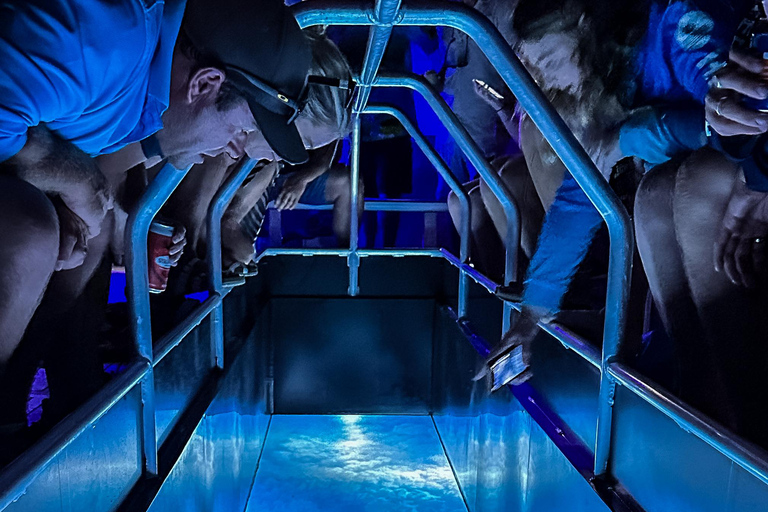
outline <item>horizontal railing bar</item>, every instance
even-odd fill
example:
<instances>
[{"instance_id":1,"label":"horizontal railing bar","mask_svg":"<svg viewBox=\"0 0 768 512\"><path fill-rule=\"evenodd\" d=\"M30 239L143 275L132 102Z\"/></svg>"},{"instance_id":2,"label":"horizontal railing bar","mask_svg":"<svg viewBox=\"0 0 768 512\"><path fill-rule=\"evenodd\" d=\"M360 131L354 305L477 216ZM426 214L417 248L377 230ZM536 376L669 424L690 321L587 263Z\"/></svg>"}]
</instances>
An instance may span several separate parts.
<instances>
[{"instance_id":1,"label":"horizontal railing bar","mask_svg":"<svg viewBox=\"0 0 768 512\"><path fill-rule=\"evenodd\" d=\"M601 355L599 349L594 346L588 341L564 327L556 323L538 323L539 327L557 340L566 348L572 350L598 369L601 367ZM457 257L445 249L441 249L442 255L455 267L470 277L478 284L482 286L491 293L495 293L499 286L499 284L488 278L474 268L468 265L462 265ZM520 311L520 303L507 301L515 310Z\"/></svg>"},{"instance_id":2,"label":"horizontal railing bar","mask_svg":"<svg viewBox=\"0 0 768 512\"><path fill-rule=\"evenodd\" d=\"M349 253L349 249L335 249L313 248L267 248L254 259L254 263L259 263L263 258L277 256L331 256L346 257Z\"/></svg>"},{"instance_id":3,"label":"horizontal railing bar","mask_svg":"<svg viewBox=\"0 0 768 512\"><path fill-rule=\"evenodd\" d=\"M573 351L599 370L601 367L601 353L599 349L582 337L572 332L566 328L556 323L551 323L547 324L539 324L539 327L560 342L564 347ZM519 311L519 303L512 306Z\"/></svg>"},{"instance_id":4,"label":"horizontal railing bar","mask_svg":"<svg viewBox=\"0 0 768 512\"><path fill-rule=\"evenodd\" d=\"M410 212L444 212L448 211L448 206L446 202L429 202L402 200L387 200L381 201L366 200L364 204L364 211L371 211ZM315 211L332 210L334 205L332 204L312 205L299 203L292 208L292 210L310 210ZM274 202L270 202L269 209L275 209Z\"/></svg>"},{"instance_id":5,"label":"horizontal railing bar","mask_svg":"<svg viewBox=\"0 0 768 512\"><path fill-rule=\"evenodd\" d=\"M459 258L454 255L448 250L444 248L440 250L443 257L461 272L469 277L478 284L483 287L492 294L495 294L496 290L500 285L484 275L473 267L467 264L462 264Z\"/></svg>"},{"instance_id":6,"label":"horizontal railing bar","mask_svg":"<svg viewBox=\"0 0 768 512\"><path fill-rule=\"evenodd\" d=\"M217 307L223 301L223 296L217 293L213 293L206 300L199 305L180 323L156 342L156 346L154 350L154 359L153 366L157 366L185 337L207 317L213 309Z\"/></svg>"},{"instance_id":7,"label":"horizontal railing bar","mask_svg":"<svg viewBox=\"0 0 768 512\"><path fill-rule=\"evenodd\" d=\"M92 397L56 425L36 443L0 472L0 510L4 509L24 494L27 488L57 456L81 434L105 414L132 389L137 385L150 369L150 363L144 358L130 364L126 370L109 382Z\"/></svg>"},{"instance_id":8,"label":"horizontal railing bar","mask_svg":"<svg viewBox=\"0 0 768 512\"><path fill-rule=\"evenodd\" d=\"M420 257L432 257L441 258L442 254L439 249L364 249L357 252L362 257L374 257L378 256L401 257L413 257L411 256Z\"/></svg>"},{"instance_id":9,"label":"horizontal railing bar","mask_svg":"<svg viewBox=\"0 0 768 512\"><path fill-rule=\"evenodd\" d=\"M725 427L670 394L657 385L647 381L634 370L620 363L611 363L608 369L609 373L622 385L676 422L681 428L697 437L728 458L764 483L768 485L768 452L749 442L744 440Z\"/></svg>"},{"instance_id":10,"label":"horizontal railing bar","mask_svg":"<svg viewBox=\"0 0 768 512\"><path fill-rule=\"evenodd\" d=\"M349 249L302 248L270 248L265 250L257 256L254 262L257 263L264 258L268 257L284 255L289 256L332 256L345 257L349 255ZM439 258L444 256L439 249L364 249L356 251L360 257L371 257L380 256L399 257L420 256L435 257Z\"/></svg>"}]
</instances>

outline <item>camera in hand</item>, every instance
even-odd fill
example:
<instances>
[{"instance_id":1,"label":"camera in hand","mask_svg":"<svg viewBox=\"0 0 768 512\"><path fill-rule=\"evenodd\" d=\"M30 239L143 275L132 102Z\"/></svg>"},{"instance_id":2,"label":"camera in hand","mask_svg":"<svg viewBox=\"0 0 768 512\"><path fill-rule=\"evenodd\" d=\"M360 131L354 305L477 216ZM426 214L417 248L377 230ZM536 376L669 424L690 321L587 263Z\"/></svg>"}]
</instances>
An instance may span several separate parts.
<instances>
[{"instance_id":1,"label":"camera in hand","mask_svg":"<svg viewBox=\"0 0 768 512\"><path fill-rule=\"evenodd\" d=\"M743 21L737 32L737 35L734 40L734 48L739 49L762 59L768 59L768 19L762 1L758 1L751 14L748 18ZM768 99L758 99L745 97L743 101L744 105L754 110L762 112L768 112Z\"/></svg>"}]
</instances>

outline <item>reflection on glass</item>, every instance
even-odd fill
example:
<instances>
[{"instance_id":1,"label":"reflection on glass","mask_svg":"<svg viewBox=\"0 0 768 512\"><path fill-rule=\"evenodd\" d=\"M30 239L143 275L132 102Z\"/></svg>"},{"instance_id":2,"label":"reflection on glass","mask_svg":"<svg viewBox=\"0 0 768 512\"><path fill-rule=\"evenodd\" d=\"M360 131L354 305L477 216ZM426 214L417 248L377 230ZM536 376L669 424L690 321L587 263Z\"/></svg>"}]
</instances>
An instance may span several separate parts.
<instances>
[{"instance_id":1,"label":"reflection on glass","mask_svg":"<svg viewBox=\"0 0 768 512\"><path fill-rule=\"evenodd\" d=\"M386 512L391 511L466 512L465 507L430 417L426 416L274 416L246 512L320 512Z\"/></svg>"}]
</instances>

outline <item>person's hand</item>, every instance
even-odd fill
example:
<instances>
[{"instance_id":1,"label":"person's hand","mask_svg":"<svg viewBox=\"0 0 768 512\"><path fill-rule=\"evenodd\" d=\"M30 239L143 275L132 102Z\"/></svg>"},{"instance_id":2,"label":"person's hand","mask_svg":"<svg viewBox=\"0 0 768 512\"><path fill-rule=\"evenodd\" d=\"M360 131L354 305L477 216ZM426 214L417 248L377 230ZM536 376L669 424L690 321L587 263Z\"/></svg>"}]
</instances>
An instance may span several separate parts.
<instances>
[{"instance_id":1,"label":"person's hand","mask_svg":"<svg viewBox=\"0 0 768 512\"><path fill-rule=\"evenodd\" d=\"M285 181L283 186L275 202L275 207L279 210L292 210L298 203L307 186L307 182L301 177L294 174L289 176Z\"/></svg>"},{"instance_id":2,"label":"person's hand","mask_svg":"<svg viewBox=\"0 0 768 512\"><path fill-rule=\"evenodd\" d=\"M59 220L60 235L59 242L59 252L54 269L56 271L73 269L81 265L84 261L87 254L87 234L88 229L84 222L62 201L60 197L56 196L51 198Z\"/></svg>"},{"instance_id":3,"label":"person's hand","mask_svg":"<svg viewBox=\"0 0 768 512\"><path fill-rule=\"evenodd\" d=\"M222 260L224 268L228 268L234 263L238 262L246 265L252 261L255 256L255 252L254 241L244 234L238 222L232 219L224 218L222 221L221 231L222 245Z\"/></svg>"},{"instance_id":4,"label":"person's hand","mask_svg":"<svg viewBox=\"0 0 768 512\"><path fill-rule=\"evenodd\" d=\"M710 89L705 99L705 117L711 129L724 136L745 135L758 135L768 131L768 113L759 112L743 104L744 97L756 99L768 99L768 69L764 60L732 49L729 56L729 64L713 76Z\"/></svg>"},{"instance_id":5,"label":"person's hand","mask_svg":"<svg viewBox=\"0 0 768 512\"><path fill-rule=\"evenodd\" d=\"M172 236L172 244L169 249L169 257L172 267L176 267L183 253L184 248L187 242L186 239L186 228L180 225L174 226L174 232Z\"/></svg>"},{"instance_id":6,"label":"person's hand","mask_svg":"<svg viewBox=\"0 0 768 512\"><path fill-rule=\"evenodd\" d=\"M498 113L502 110L515 107L513 105L509 105L506 99L493 92L489 86L483 86L479 80L475 79L473 82L473 88L475 93L494 110Z\"/></svg>"},{"instance_id":7,"label":"person's hand","mask_svg":"<svg viewBox=\"0 0 768 512\"><path fill-rule=\"evenodd\" d=\"M738 286L753 287L757 284L759 278L766 276L766 253L768 246L768 193L749 190L741 180L737 180L727 207L714 248L715 268L718 272L724 272L730 281Z\"/></svg>"},{"instance_id":8,"label":"person's hand","mask_svg":"<svg viewBox=\"0 0 768 512\"><path fill-rule=\"evenodd\" d=\"M516 385L525 382L534 375L530 367L531 361L531 346L534 338L538 332L538 317L524 310L518 317L514 326L504 334L499 344L491 352L486 361L486 366L475 379L481 378L490 373L492 376L492 390L495 391L508 384Z\"/></svg>"},{"instance_id":9,"label":"person's hand","mask_svg":"<svg viewBox=\"0 0 768 512\"><path fill-rule=\"evenodd\" d=\"M625 155L622 153L619 142L619 130L609 130L604 132L603 136L600 140L595 140L586 148L590 157L593 161L600 172L607 180L611 175L612 171L616 165Z\"/></svg>"}]
</instances>

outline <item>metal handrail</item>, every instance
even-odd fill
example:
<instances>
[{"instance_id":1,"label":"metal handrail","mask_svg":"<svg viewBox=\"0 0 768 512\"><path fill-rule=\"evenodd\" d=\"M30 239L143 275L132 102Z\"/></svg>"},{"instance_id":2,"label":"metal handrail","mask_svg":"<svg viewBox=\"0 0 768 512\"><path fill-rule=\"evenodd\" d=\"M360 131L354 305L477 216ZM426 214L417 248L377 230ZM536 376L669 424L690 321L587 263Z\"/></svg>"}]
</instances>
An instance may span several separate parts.
<instances>
[{"instance_id":1,"label":"metal handrail","mask_svg":"<svg viewBox=\"0 0 768 512\"><path fill-rule=\"evenodd\" d=\"M422 96L453 138L457 145L476 169L491 191L498 199L507 218L507 232L504 238L506 251L505 268L505 285L518 280L518 252L520 245L521 222L518 206L515 199L504 186L497 172L490 164L484 156L482 151L458 118L439 94L424 78L417 75L381 75L373 82L376 87L402 87L410 89Z\"/></svg>"},{"instance_id":2,"label":"metal handrail","mask_svg":"<svg viewBox=\"0 0 768 512\"><path fill-rule=\"evenodd\" d=\"M138 354L152 363L153 359L151 320L149 297L147 239L150 226L156 214L168 199L192 166L180 171L168 163L160 171L152 181L129 215L125 235L125 242L128 249L125 254L126 278L126 292L135 344ZM141 446L145 472L151 475L157 474L157 444L154 393L153 365L152 364L140 383L142 404L141 415Z\"/></svg>"},{"instance_id":3,"label":"metal handrail","mask_svg":"<svg viewBox=\"0 0 768 512\"><path fill-rule=\"evenodd\" d=\"M618 382L648 403L672 419L684 430L693 434L744 469L763 483L768 484L768 452L761 448L736 436L731 431L672 395L659 386L643 378L637 371L619 363L612 363L608 370Z\"/></svg>"},{"instance_id":4,"label":"metal handrail","mask_svg":"<svg viewBox=\"0 0 768 512\"><path fill-rule=\"evenodd\" d=\"M427 213L448 212L448 207L446 202L433 202L409 200L388 199L384 200L366 200L363 207L364 211L379 212L408 212ZM291 210L302 211L328 211L334 208L334 204L309 204L297 203ZM274 202L269 202L268 209L276 209Z\"/></svg>"},{"instance_id":5,"label":"metal handrail","mask_svg":"<svg viewBox=\"0 0 768 512\"><path fill-rule=\"evenodd\" d=\"M417 4L403 6L394 21L401 26L448 26L466 33L483 52L582 189L606 222L609 231L610 249L604 332L597 434L595 453L595 474L601 476L607 472L610 455L615 381L608 371L608 365L617 359L625 328L634 243L632 227L626 210L573 134L552 106L496 28L488 19L475 10L456 2L423 1ZM301 5L294 11L302 27L312 24L377 25L377 20L370 8L360 12L360 3L330 3L320 1ZM471 160L505 209L508 220L508 231L514 223L517 230L515 240L519 239L519 217L511 218L518 213L510 207L510 198L501 186L497 176L479 161ZM473 144L471 139L450 110L441 106L441 120L459 145ZM410 82L414 89L432 96L434 92L425 80L415 79ZM374 10L398 4L398 0L377 0ZM511 304L505 302L504 315L504 329L508 329ZM378 78L375 83L383 85L390 81L391 85L404 85L397 79ZM509 253L511 232L506 237L508 263L512 257ZM510 281L508 264L505 285ZM469 157L474 159L476 151L471 151Z\"/></svg>"},{"instance_id":6,"label":"metal handrail","mask_svg":"<svg viewBox=\"0 0 768 512\"><path fill-rule=\"evenodd\" d=\"M347 262L349 269L349 279L348 294L355 297L359 292L359 271L360 259L357 252L359 247L359 218L358 213L360 170L361 123L358 115L354 120L351 140L350 163L351 170L350 183L350 250L347 258ZM366 63L369 63L369 54L366 57ZM371 39L375 36L372 32Z\"/></svg>"},{"instance_id":7,"label":"metal handrail","mask_svg":"<svg viewBox=\"0 0 768 512\"><path fill-rule=\"evenodd\" d=\"M224 287L222 275L221 228L221 220L227 207L246 178L258 162L246 156L240 160L231 171L231 175L219 189L211 202L207 215L207 258L209 291L215 296L224 296ZM211 359L212 367L224 368L224 352L223 309L222 301L218 301L211 311Z\"/></svg>"},{"instance_id":8,"label":"metal handrail","mask_svg":"<svg viewBox=\"0 0 768 512\"><path fill-rule=\"evenodd\" d=\"M0 475L0 510L4 509L24 494L31 483L52 463L56 456L69 446L79 435L95 423L137 385L141 383L151 369L151 363L144 358L130 364L126 370L108 383L88 400L55 426L39 441L5 468Z\"/></svg>"}]
</instances>

